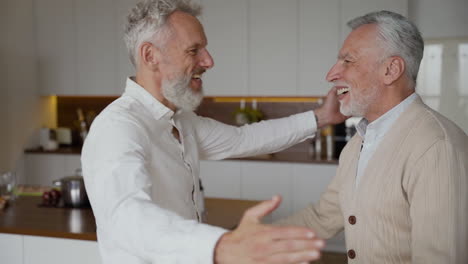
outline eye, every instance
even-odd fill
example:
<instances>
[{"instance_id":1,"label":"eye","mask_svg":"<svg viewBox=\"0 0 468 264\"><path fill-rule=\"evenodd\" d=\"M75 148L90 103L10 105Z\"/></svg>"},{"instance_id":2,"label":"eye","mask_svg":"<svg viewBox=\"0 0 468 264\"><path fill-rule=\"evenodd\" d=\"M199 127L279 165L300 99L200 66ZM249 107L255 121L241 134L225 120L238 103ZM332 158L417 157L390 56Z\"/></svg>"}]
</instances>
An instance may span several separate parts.
<instances>
[{"instance_id":1,"label":"eye","mask_svg":"<svg viewBox=\"0 0 468 264\"><path fill-rule=\"evenodd\" d=\"M345 64L351 63L351 61L346 59L344 61Z\"/></svg>"},{"instance_id":2,"label":"eye","mask_svg":"<svg viewBox=\"0 0 468 264\"><path fill-rule=\"evenodd\" d=\"M196 48L191 48L193 49L189 49L188 52L190 55L197 55L198 53L198 49Z\"/></svg>"}]
</instances>

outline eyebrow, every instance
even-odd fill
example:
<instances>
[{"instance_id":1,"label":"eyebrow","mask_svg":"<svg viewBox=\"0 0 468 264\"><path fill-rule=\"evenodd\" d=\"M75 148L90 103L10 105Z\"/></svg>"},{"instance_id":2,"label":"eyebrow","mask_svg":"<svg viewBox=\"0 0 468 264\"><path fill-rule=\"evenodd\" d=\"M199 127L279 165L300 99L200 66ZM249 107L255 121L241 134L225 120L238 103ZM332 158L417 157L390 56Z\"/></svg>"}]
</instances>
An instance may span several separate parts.
<instances>
[{"instance_id":1,"label":"eyebrow","mask_svg":"<svg viewBox=\"0 0 468 264\"><path fill-rule=\"evenodd\" d=\"M340 59L338 60L348 58L354 59L356 57L352 55L348 52L347 52L343 54L338 54L337 59Z\"/></svg>"}]
</instances>

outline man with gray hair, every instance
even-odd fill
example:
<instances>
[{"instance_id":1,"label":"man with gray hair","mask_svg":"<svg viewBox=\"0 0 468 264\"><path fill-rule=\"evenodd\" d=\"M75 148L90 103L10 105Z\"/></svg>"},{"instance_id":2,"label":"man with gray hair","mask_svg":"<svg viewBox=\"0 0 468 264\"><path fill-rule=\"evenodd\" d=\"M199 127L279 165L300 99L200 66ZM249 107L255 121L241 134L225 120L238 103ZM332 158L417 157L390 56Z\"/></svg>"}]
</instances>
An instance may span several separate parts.
<instances>
[{"instance_id":1,"label":"man with gray hair","mask_svg":"<svg viewBox=\"0 0 468 264\"><path fill-rule=\"evenodd\" d=\"M337 174L317 203L277 223L311 227L321 238L328 239L344 229L349 263L451 263L455 264L468 263L468 137L462 130L449 120L425 105L415 91L417 73L423 54L424 43L418 29L403 16L389 11L372 12L352 20L348 24L352 29L339 52L338 59L327 75L327 80L333 83L337 90L341 113L345 115L364 117L356 127L358 132L347 144L340 156Z\"/></svg>"},{"instance_id":2,"label":"man with gray hair","mask_svg":"<svg viewBox=\"0 0 468 264\"><path fill-rule=\"evenodd\" d=\"M82 150L82 165L86 187L96 220L98 241L103 262L112 264L125 263L299 263L318 259L324 243L310 229L301 227L279 227L261 224L261 218L274 210L280 204L280 196L247 210L237 229L229 231L201 223L202 203L199 182L199 159L219 159L257 155L280 150L313 136L318 127L343 121L345 117L340 112L335 89L330 92L321 108L289 117L240 127L229 126L192 113L202 99L202 74L213 66L213 60L206 47L207 42L202 26L196 17L201 9L188 1L178 0L148 0L138 4L129 15L125 38L132 63L136 68L136 76L128 78L125 93L105 109L94 121Z\"/></svg>"}]
</instances>

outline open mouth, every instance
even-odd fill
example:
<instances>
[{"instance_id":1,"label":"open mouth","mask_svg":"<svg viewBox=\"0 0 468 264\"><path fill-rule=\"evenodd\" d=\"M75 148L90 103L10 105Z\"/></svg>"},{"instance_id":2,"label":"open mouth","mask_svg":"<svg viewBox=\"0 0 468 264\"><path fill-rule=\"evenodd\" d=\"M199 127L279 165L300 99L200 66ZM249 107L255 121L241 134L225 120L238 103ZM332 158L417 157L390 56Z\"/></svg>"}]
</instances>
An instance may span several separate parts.
<instances>
[{"instance_id":1,"label":"open mouth","mask_svg":"<svg viewBox=\"0 0 468 264\"><path fill-rule=\"evenodd\" d=\"M344 94L348 93L350 89L348 87L345 87L337 89L337 94L338 96Z\"/></svg>"},{"instance_id":2,"label":"open mouth","mask_svg":"<svg viewBox=\"0 0 468 264\"><path fill-rule=\"evenodd\" d=\"M192 77L192 79L200 80L201 78L201 74L193 74Z\"/></svg>"}]
</instances>

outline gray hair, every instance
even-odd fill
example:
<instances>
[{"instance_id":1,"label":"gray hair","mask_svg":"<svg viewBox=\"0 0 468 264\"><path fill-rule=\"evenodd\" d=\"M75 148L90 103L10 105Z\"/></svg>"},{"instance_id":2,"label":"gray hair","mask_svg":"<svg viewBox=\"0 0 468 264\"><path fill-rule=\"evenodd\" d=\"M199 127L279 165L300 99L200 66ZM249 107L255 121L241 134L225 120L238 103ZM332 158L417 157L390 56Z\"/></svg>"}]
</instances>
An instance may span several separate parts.
<instances>
[{"instance_id":1,"label":"gray hair","mask_svg":"<svg viewBox=\"0 0 468 264\"><path fill-rule=\"evenodd\" d=\"M188 0L145 0L140 2L132 9L127 17L127 22L124 31L124 38L131 61L136 68L138 64L138 49L143 42L150 42L159 47L163 48L165 43L171 32L170 27L167 26L167 19L174 11L181 11L194 16L199 16L201 12L201 6Z\"/></svg>"},{"instance_id":2,"label":"gray hair","mask_svg":"<svg viewBox=\"0 0 468 264\"><path fill-rule=\"evenodd\" d=\"M405 73L416 85L416 81L421 60L422 60L424 48L424 42L420 33L416 26L404 16L390 11L379 11L366 14L366 15L350 20L347 24L353 30L362 25L369 24L376 24L378 27L380 39L386 49L386 54L383 56L397 56L402 57L406 64L406 68Z\"/></svg>"}]
</instances>

